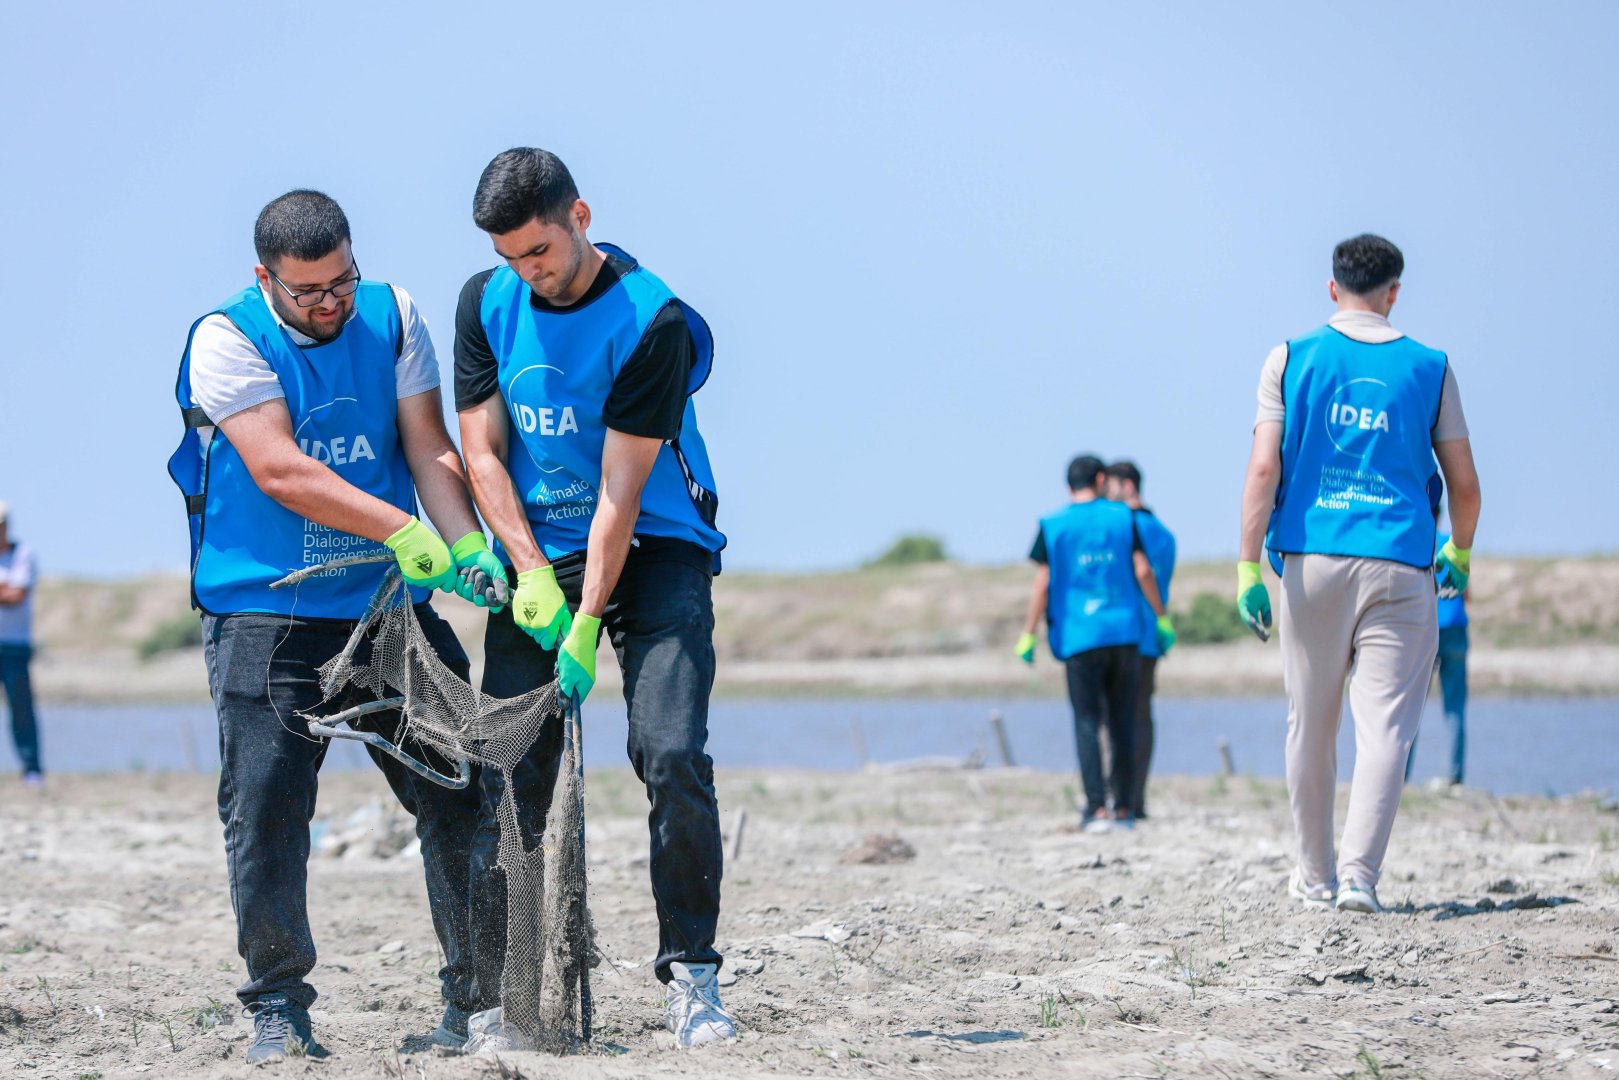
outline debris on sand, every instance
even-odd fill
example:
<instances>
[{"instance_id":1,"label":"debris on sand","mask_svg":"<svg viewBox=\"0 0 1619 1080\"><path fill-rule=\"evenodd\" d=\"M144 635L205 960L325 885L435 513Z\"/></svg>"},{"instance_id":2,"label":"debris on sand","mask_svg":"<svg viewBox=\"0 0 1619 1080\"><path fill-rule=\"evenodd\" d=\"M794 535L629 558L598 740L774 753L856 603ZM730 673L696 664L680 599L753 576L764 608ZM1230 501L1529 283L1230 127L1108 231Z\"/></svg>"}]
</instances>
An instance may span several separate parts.
<instances>
[{"instance_id":1,"label":"debris on sand","mask_svg":"<svg viewBox=\"0 0 1619 1080\"><path fill-rule=\"evenodd\" d=\"M793 932L791 936L796 938L826 941L835 945L848 941L854 934L855 928L845 923L826 920L805 926Z\"/></svg>"},{"instance_id":2,"label":"debris on sand","mask_svg":"<svg viewBox=\"0 0 1619 1080\"><path fill-rule=\"evenodd\" d=\"M892 864L910 861L916 857L916 851L911 845L897 835L885 834L869 834L858 844L843 853L839 861L844 864Z\"/></svg>"}]
</instances>

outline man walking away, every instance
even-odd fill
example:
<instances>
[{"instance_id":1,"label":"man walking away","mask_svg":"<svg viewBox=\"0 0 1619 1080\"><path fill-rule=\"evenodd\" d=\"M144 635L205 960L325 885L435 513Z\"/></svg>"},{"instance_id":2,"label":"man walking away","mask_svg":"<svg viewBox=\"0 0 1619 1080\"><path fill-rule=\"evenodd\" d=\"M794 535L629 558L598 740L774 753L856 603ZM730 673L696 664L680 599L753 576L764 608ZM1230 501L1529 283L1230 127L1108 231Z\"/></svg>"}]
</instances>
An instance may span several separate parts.
<instances>
[{"instance_id":1,"label":"man walking away","mask_svg":"<svg viewBox=\"0 0 1619 1080\"><path fill-rule=\"evenodd\" d=\"M38 733L29 670L32 657L32 600L36 579L36 569L33 554L28 546L12 539L9 530L9 508L0 501L0 677L8 702L13 738L26 786L39 788L43 783Z\"/></svg>"},{"instance_id":2,"label":"man walking away","mask_svg":"<svg viewBox=\"0 0 1619 1080\"><path fill-rule=\"evenodd\" d=\"M1176 559L1176 538L1154 513L1143 505L1141 498L1141 473L1134 462L1125 460L1107 467L1107 498L1124 504L1132 510L1137 531L1159 587L1162 604L1167 611ZM1136 764L1131 804L1138 820L1148 817L1145 796L1155 737L1155 727L1152 708L1157 664L1163 653L1151 606L1142 598L1142 634L1138 644L1139 668L1136 697L1137 704L1134 728Z\"/></svg>"},{"instance_id":3,"label":"man walking away","mask_svg":"<svg viewBox=\"0 0 1619 1080\"><path fill-rule=\"evenodd\" d=\"M1015 648L1023 662L1033 664L1037 627L1045 619L1051 652L1065 664L1086 804L1079 824L1088 832L1134 827L1135 746L1134 731L1143 599L1153 615L1162 650L1172 647L1175 635L1130 508L1100 497L1106 479L1101 459L1087 455L1075 458L1068 467L1069 504L1042 520L1029 557L1038 565L1023 632ZM1098 731L1105 721L1111 745L1110 774L1104 784Z\"/></svg>"},{"instance_id":4,"label":"man walking away","mask_svg":"<svg viewBox=\"0 0 1619 1080\"><path fill-rule=\"evenodd\" d=\"M1390 325L1387 317L1400 292L1404 258L1392 242L1364 234L1336 246L1329 292L1338 309L1327 325L1273 349L1262 370L1252 452L1243 489L1238 580L1238 611L1258 637L1269 638L1271 604L1258 567L1262 541L1281 577L1280 644L1289 706L1285 769L1300 854L1287 886L1304 903L1372 914L1381 910L1376 892L1436 651L1435 573L1457 591L1465 590L1481 495L1455 378L1446 355L1419 344ZM1356 735L1355 766L1340 853L1334 858L1333 829L1337 733L1346 678ZM1453 534L1436 556L1433 512L1447 483Z\"/></svg>"}]
</instances>

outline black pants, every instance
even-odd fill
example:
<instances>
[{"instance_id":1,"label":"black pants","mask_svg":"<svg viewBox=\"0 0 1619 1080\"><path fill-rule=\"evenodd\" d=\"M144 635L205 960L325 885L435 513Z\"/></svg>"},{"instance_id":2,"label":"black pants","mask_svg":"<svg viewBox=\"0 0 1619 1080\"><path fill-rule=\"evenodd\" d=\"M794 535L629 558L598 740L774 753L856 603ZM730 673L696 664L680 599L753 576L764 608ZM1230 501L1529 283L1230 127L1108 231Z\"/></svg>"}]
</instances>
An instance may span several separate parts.
<instances>
[{"instance_id":1,"label":"black pants","mask_svg":"<svg viewBox=\"0 0 1619 1080\"><path fill-rule=\"evenodd\" d=\"M601 622L624 674L629 759L650 800L650 870L659 926L656 974L667 983L670 963L721 963L714 946L720 901L722 850L711 760L706 752L708 704L715 671L710 571L691 562L633 548ZM482 810L473 849L474 950L482 1009L500 1004L500 976L506 948L506 895L504 878L497 865L499 830L496 814L505 782L496 769L480 770ZM513 697L550 682L555 676L555 651L546 651L516 626L508 609L488 617L482 691L497 697ZM512 776L525 848L533 849L542 836L562 750L561 723L548 724ZM571 608L577 609L584 573L582 560L559 563L557 578ZM589 739L588 702L581 728Z\"/></svg>"},{"instance_id":2,"label":"black pants","mask_svg":"<svg viewBox=\"0 0 1619 1080\"><path fill-rule=\"evenodd\" d=\"M266 993L281 992L306 1009L318 995L306 978L317 962L307 906L307 864L320 767L329 743L311 738L294 713L322 706L317 668L341 651L355 623L242 614L203 618L205 657L220 726L219 814L224 826L231 895L238 928L238 951L247 963L248 981L236 991L245 1005ZM416 818L434 927L446 962L439 972L445 999L465 1009L475 1005L469 919L469 846L479 816L476 787L454 791L415 776L392 758L367 747L400 802ZM462 678L469 676L467 659L449 626L424 604L415 612L437 655ZM392 739L400 720L396 711L365 716L359 723ZM366 699L352 693L320 709L332 714ZM426 760L443 771L450 764L429 753ZM356 660L367 661L363 646Z\"/></svg>"},{"instance_id":3,"label":"black pants","mask_svg":"<svg viewBox=\"0 0 1619 1080\"><path fill-rule=\"evenodd\" d=\"M1134 733L1134 776L1130 806L1137 817L1146 817L1145 794L1155 738L1155 727L1152 709L1157 658L1138 654L1138 671Z\"/></svg>"},{"instance_id":4,"label":"black pants","mask_svg":"<svg viewBox=\"0 0 1619 1080\"><path fill-rule=\"evenodd\" d=\"M1074 715L1075 738L1086 801L1085 816L1093 816L1107 804L1110 790L1116 816L1132 816L1135 767L1135 746L1136 698L1139 652L1134 644L1089 649L1066 659L1067 686ZM1104 783L1098 730L1105 723L1111 747L1110 775Z\"/></svg>"}]
</instances>

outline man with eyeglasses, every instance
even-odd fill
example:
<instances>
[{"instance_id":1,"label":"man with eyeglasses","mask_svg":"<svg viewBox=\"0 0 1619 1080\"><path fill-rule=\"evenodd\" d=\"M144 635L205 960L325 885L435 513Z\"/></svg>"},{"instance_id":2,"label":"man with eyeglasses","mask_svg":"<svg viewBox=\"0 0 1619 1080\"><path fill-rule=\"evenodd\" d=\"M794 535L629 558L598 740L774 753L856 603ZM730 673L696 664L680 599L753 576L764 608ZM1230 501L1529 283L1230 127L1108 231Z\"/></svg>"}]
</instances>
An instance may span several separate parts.
<instances>
[{"instance_id":1,"label":"man with eyeglasses","mask_svg":"<svg viewBox=\"0 0 1619 1080\"><path fill-rule=\"evenodd\" d=\"M469 664L453 634L425 603L434 586L487 606L486 590L505 573L489 552L473 510L460 458L443 423L436 356L426 326L404 290L363 279L352 253L348 220L336 202L317 191L295 190L267 204L255 223L256 281L193 324L176 389L187 431L168 468L185 496L190 526L193 605L201 611L208 676L220 723L221 767L218 806L224 828L239 946L250 976L237 994L255 1021L249 1063L320 1053L307 1012L317 993L306 979L317 959L307 912L306 875L317 780L327 743L307 736L296 714L322 705L318 668L341 651L387 568L379 563L317 574L296 587L273 592L268 586L289 572L342 557L390 551L416 599L418 619L442 661L466 679ZM434 925L446 962L439 972L447 1005L434 1042L459 1046L475 996L470 946L468 849L479 811L476 788L456 792L417 778L391 758L371 749L395 794L416 819ZM416 516L416 492L443 536L459 538L450 548ZM397 712L367 718L390 739L400 726Z\"/></svg>"}]
</instances>

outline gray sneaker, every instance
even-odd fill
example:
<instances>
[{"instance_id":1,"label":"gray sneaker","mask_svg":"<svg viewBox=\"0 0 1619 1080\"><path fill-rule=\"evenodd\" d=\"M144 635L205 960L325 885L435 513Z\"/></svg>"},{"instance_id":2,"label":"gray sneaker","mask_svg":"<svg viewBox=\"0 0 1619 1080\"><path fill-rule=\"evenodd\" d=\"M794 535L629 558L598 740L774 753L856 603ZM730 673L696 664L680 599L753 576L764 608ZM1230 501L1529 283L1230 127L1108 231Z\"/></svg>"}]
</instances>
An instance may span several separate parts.
<instances>
[{"instance_id":1,"label":"gray sneaker","mask_svg":"<svg viewBox=\"0 0 1619 1080\"><path fill-rule=\"evenodd\" d=\"M1364 886L1357 881L1345 881L1337 892L1337 911L1342 912L1359 912L1363 915L1381 915L1384 906L1378 903L1378 889L1374 886Z\"/></svg>"},{"instance_id":2,"label":"gray sneaker","mask_svg":"<svg viewBox=\"0 0 1619 1080\"><path fill-rule=\"evenodd\" d=\"M428 1040L434 1045L458 1049L463 1048L468 1038L468 1022L470 1013L452 1003L447 1002L441 1021Z\"/></svg>"},{"instance_id":3,"label":"gray sneaker","mask_svg":"<svg viewBox=\"0 0 1619 1080\"><path fill-rule=\"evenodd\" d=\"M717 964L686 964L675 962L670 965L671 981L666 985L665 1004L665 1024L674 1035L678 1047L688 1048L736 1038L735 1018L722 1007L716 980Z\"/></svg>"},{"instance_id":4,"label":"gray sneaker","mask_svg":"<svg viewBox=\"0 0 1619 1080\"><path fill-rule=\"evenodd\" d=\"M254 1036L246 1054L246 1063L253 1064L281 1061L289 1057L324 1057L327 1053L315 1042L307 1010L292 1003L284 993L263 994L244 1010L254 1019Z\"/></svg>"},{"instance_id":5,"label":"gray sneaker","mask_svg":"<svg viewBox=\"0 0 1619 1080\"><path fill-rule=\"evenodd\" d=\"M1370 914L1378 914L1384 912L1375 892L1375 887L1351 881L1341 885L1336 901L1336 910Z\"/></svg>"},{"instance_id":6,"label":"gray sneaker","mask_svg":"<svg viewBox=\"0 0 1619 1080\"><path fill-rule=\"evenodd\" d=\"M1305 906L1320 909L1332 909L1338 893L1332 886L1326 885L1311 887L1304 884L1301 868L1296 865L1290 873L1287 888L1288 894Z\"/></svg>"}]
</instances>

